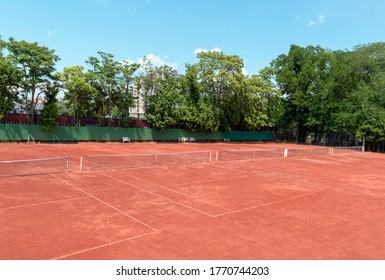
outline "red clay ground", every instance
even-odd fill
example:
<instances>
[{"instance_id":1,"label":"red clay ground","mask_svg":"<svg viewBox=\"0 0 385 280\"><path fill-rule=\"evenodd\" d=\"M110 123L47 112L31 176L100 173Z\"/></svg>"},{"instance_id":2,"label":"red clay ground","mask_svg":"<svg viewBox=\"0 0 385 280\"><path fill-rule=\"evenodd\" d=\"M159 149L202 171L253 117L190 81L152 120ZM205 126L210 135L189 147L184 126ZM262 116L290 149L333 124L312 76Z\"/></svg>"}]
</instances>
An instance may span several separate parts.
<instances>
[{"instance_id":1,"label":"red clay ground","mask_svg":"<svg viewBox=\"0 0 385 280\"><path fill-rule=\"evenodd\" d=\"M385 161L385 155L369 153L357 153L295 157L207 163L79 172L80 156L99 154L156 153L209 150L214 152L223 149L273 149L279 147L301 148L286 144L180 143L176 144L146 143L83 143L79 144L0 144L0 160L14 160L64 156L69 156L70 172L28 176L0 176L0 259L196 259L329 259L385 259L385 175L382 171Z\"/></svg>"}]
</instances>

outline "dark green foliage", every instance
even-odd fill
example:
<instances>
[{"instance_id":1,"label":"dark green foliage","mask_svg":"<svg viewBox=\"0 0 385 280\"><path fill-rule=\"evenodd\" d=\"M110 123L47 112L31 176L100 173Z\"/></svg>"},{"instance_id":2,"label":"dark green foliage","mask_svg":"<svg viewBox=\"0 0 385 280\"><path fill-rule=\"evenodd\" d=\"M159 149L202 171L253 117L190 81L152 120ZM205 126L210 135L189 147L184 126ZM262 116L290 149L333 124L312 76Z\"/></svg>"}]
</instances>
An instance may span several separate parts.
<instances>
[{"instance_id":1,"label":"dark green foliage","mask_svg":"<svg viewBox=\"0 0 385 280\"><path fill-rule=\"evenodd\" d=\"M383 113L385 109L381 102L381 82L385 74L385 42L357 46L353 51L332 51L323 49L319 47L309 46L305 48L293 45L287 55L283 54L271 63L275 71L276 82L283 95L283 104L284 108L282 125L293 132L297 133L299 142L304 142L304 138L308 132L320 133L327 132L337 132L341 134L355 134L360 137L364 137L372 139L380 139L385 131L381 131ZM373 100L378 99L377 103Z\"/></svg>"},{"instance_id":2,"label":"dark green foliage","mask_svg":"<svg viewBox=\"0 0 385 280\"><path fill-rule=\"evenodd\" d=\"M0 40L0 120L3 119L5 114L13 110L16 102L19 101L18 92L18 86L21 80L22 74L17 68L13 61L7 57L4 57L2 50L6 43Z\"/></svg>"},{"instance_id":3,"label":"dark green foliage","mask_svg":"<svg viewBox=\"0 0 385 280\"><path fill-rule=\"evenodd\" d=\"M58 125L58 108L56 96L57 96L59 89L58 85L53 84L55 85L50 85L46 86L45 91L46 100L45 103L44 107L42 111L42 122L43 130L47 131L53 128Z\"/></svg>"},{"instance_id":4,"label":"dark green foliage","mask_svg":"<svg viewBox=\"0 0 385 280\"><path fill-rule=\"evenodd\" d=\"M21 72L22 74L22 78L18 86L22 93L25 101L25 107L26 111L32 114L35 114L36 105L39 97L44 87L50 84L54 79L56 62L60 59L55 53L56 52L44 46L40 46L37 42L31 43L24 41L17 41L13 38L10 38L6 46L9 52L9 57Z\"/></svg>"},{"instance_id":5,"label":"dark green foliage","mask_svg":"<svg viewBox=\"0 0 385 280\"><path fill-rule=\"evenodd\" d=\"M154 93L147 97L148 103L147 118L148 122L150 122L154 128L164 129L165 128L174 127L177 123L179 118L180 112L180 108L183 102L182 97L180 93L181 90L180 79L171 75L171 69L163 69L163 73L162 78L155 79L154 86Z\"/></svg>"}]
</instances>

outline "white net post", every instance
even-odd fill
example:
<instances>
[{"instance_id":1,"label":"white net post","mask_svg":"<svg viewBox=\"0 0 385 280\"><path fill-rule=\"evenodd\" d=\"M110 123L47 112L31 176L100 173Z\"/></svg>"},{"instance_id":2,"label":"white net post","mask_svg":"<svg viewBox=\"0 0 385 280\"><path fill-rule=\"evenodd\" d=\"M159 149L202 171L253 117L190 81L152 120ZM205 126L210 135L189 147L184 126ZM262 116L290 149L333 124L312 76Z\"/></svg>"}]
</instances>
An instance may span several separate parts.
<instances>
[{"instance_id":1,"label":"white net post","mask_svg":"<svg viewBox=\"0 0 385 280\"><path fill-rule=\"evenodd\" d=\"M69 171L69 160L67 156L66 158L66 171L67 175Z\"/></svg>"},{"instance_id":2,"label":"white net post","mask_svg":"<svg viewBox=\"0 0 385 280\"><path fill-rule=\"evenodd\" d=\"M80 159L80 172L82 172L83 158L83 156L81 156Z\"/></svg>"},{"instance_id":3,"label":"white net post","mask_svg":"<svg viewBox=\"0 0 385 280\"><path fill-rule=\"evenodd\" d=\"M288 157L288 150L286 147L284 150L284 156L285 158Z\"/></svg>"}]
</instances>

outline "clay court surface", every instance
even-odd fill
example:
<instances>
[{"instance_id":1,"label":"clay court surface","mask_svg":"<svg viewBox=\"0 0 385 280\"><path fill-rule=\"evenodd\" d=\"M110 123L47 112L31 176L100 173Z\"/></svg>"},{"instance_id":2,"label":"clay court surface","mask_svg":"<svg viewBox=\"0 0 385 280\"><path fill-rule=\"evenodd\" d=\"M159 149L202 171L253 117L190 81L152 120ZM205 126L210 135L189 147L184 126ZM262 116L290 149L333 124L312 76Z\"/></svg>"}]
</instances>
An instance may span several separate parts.
<instances>
[{"instance_id":1,"label":"clay court surface","mask_svg":"<svg viewBox=\"0 0 385 280\"><path fill-rule=\"evenodd\" d=\"M288 260L325 259L330 260L349 259L385 259L385 155L361 152L229 161L216 161L201 163L155 165L131 168L115 168L79 172L80 156L100 154L137 154L170 153L185 151L213 151L232 149L247 150L274 149L278 147L297 148L309 148L285 144L184 143L135 143L30 144L0 144L0 161L60 157L65 156L69 158L69 172L17 176L11 174L21 167L11 167L0 175L0 259L104 259L170 260L233 259L279 259Z\"/></svg>"}]
</instances>

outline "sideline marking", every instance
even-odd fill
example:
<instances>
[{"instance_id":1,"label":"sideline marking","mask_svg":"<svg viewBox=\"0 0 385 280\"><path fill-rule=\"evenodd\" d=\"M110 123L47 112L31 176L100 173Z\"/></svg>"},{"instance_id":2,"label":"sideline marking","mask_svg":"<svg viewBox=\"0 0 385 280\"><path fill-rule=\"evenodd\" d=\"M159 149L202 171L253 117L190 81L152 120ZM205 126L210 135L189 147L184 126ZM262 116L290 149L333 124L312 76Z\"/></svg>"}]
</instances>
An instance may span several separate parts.
<instances>
[{"instance_id":1,"label":"sideline marking","mask_svg":"<svg viewBox=\"0 0 385 280\"><path fill-rule=\"evenodd\" d=\"M228 211L233 211L230 209L219 206L214 205L204 200L197 198L188 195L183 193L176 190L171 189L162 185L145 180L132 175L128 175L120 171L116 170L113 171L115 171L122 174L132 178L134 178L145 183L147 183L160 188L170 191L189 198L194 200L199 201L208 205L218 208ZM205 181L199 181L199 183L204 183L218 181L216 180L209 180ZM185 184L178 184L174 185L175 187L180 186L184 186L189 184L187 183L183 183ZM190 176L193 178L197 178L198 177Z\"/></svg>"},{"instance_id":2,"label":"sideline marking","mask_svg":"<svg viewBox=\"0 0 385 280\"><path fill-rule=\"evenodd\" d=\"M140 235L135 236L120 240L97 246L82 250L68 254L57 257L52 259L53 260L57 260L65 258L79 254L91 251L109 246L121 243L127 241L143 237L149 235L153 234L155 232L149 232L151 233L147 233Z\"/></svg>"},{"instance_id":3,"label":"sideline marking","mask_svg":"<svg viewBox=\"0 0 385 280\"><path fill-rule=\"evenodd\" d=\"M295 196L280 200L266 203L262 204L240 209L225 213L216 215L215 217L219 217L235 213L243 212L248 210L260 208L283 202L292 200L303 197L308 196L326 191L331 189L332 188L327 188L325 189L316 191L308 193Z\"/></svg>"},{"instance_id":4,"label":"sideline marking","mask_svg":"<svg viewBox=\"0 0 385 280\"><path fill-rule=\"evenodd\" d=\"M131 184L127 182L120 179L115 178L106 174L97 171L98 173L107 177L113 179L122 183L138 189L142 191L146 192L172 202L176 204L180 205L184 207L200 213L206 215L210 217L214 217L216 216L192 207L177 201L171 199L164 196L160 195L156 193L142 188ZM217 206L214 206L210 204L207 204L212 207L216 207ZM114 171L119 173L119 171L114 170ZM143 182L150 183L146 181L145 181ZM217 207L217 208L221 208L219 207ZM226 210L228 209L223 209Z\"/></svg>"},{"instance_id":5,"label":"sideline marking","mask_svg":"<svg viewBox=\"0 0 385 280\"><path fill-rule=\"evenodd\" d=\"M159 231L158 230L145 223L126 213L112 205L108 203L85 191L71 183L68 182L57 176L53 174L50 174L54 177L58 179L66 184L71 186L75 188L83 193L88 195L88 196L93 198L103 204L111 208L129 218L137 222L154 231L155 232Z\"/></svg>"},{"instance_id":6,"label":"sideline marking","mask_svg":"<svg viewBox=\"0 0 385 280\"><path fill-rule=\"evenodd\" d=\"M83 199L85 198L89 198L89 196L81 196L83 197L71 198L65 199L52 201L48 201L36 203L22 205L6 207L4 208L0 208L0 211L7 210L17 209L19 208L30 207L42 205L49 204L64 202L75 200Z\"/></svg>"}]
</instances>

